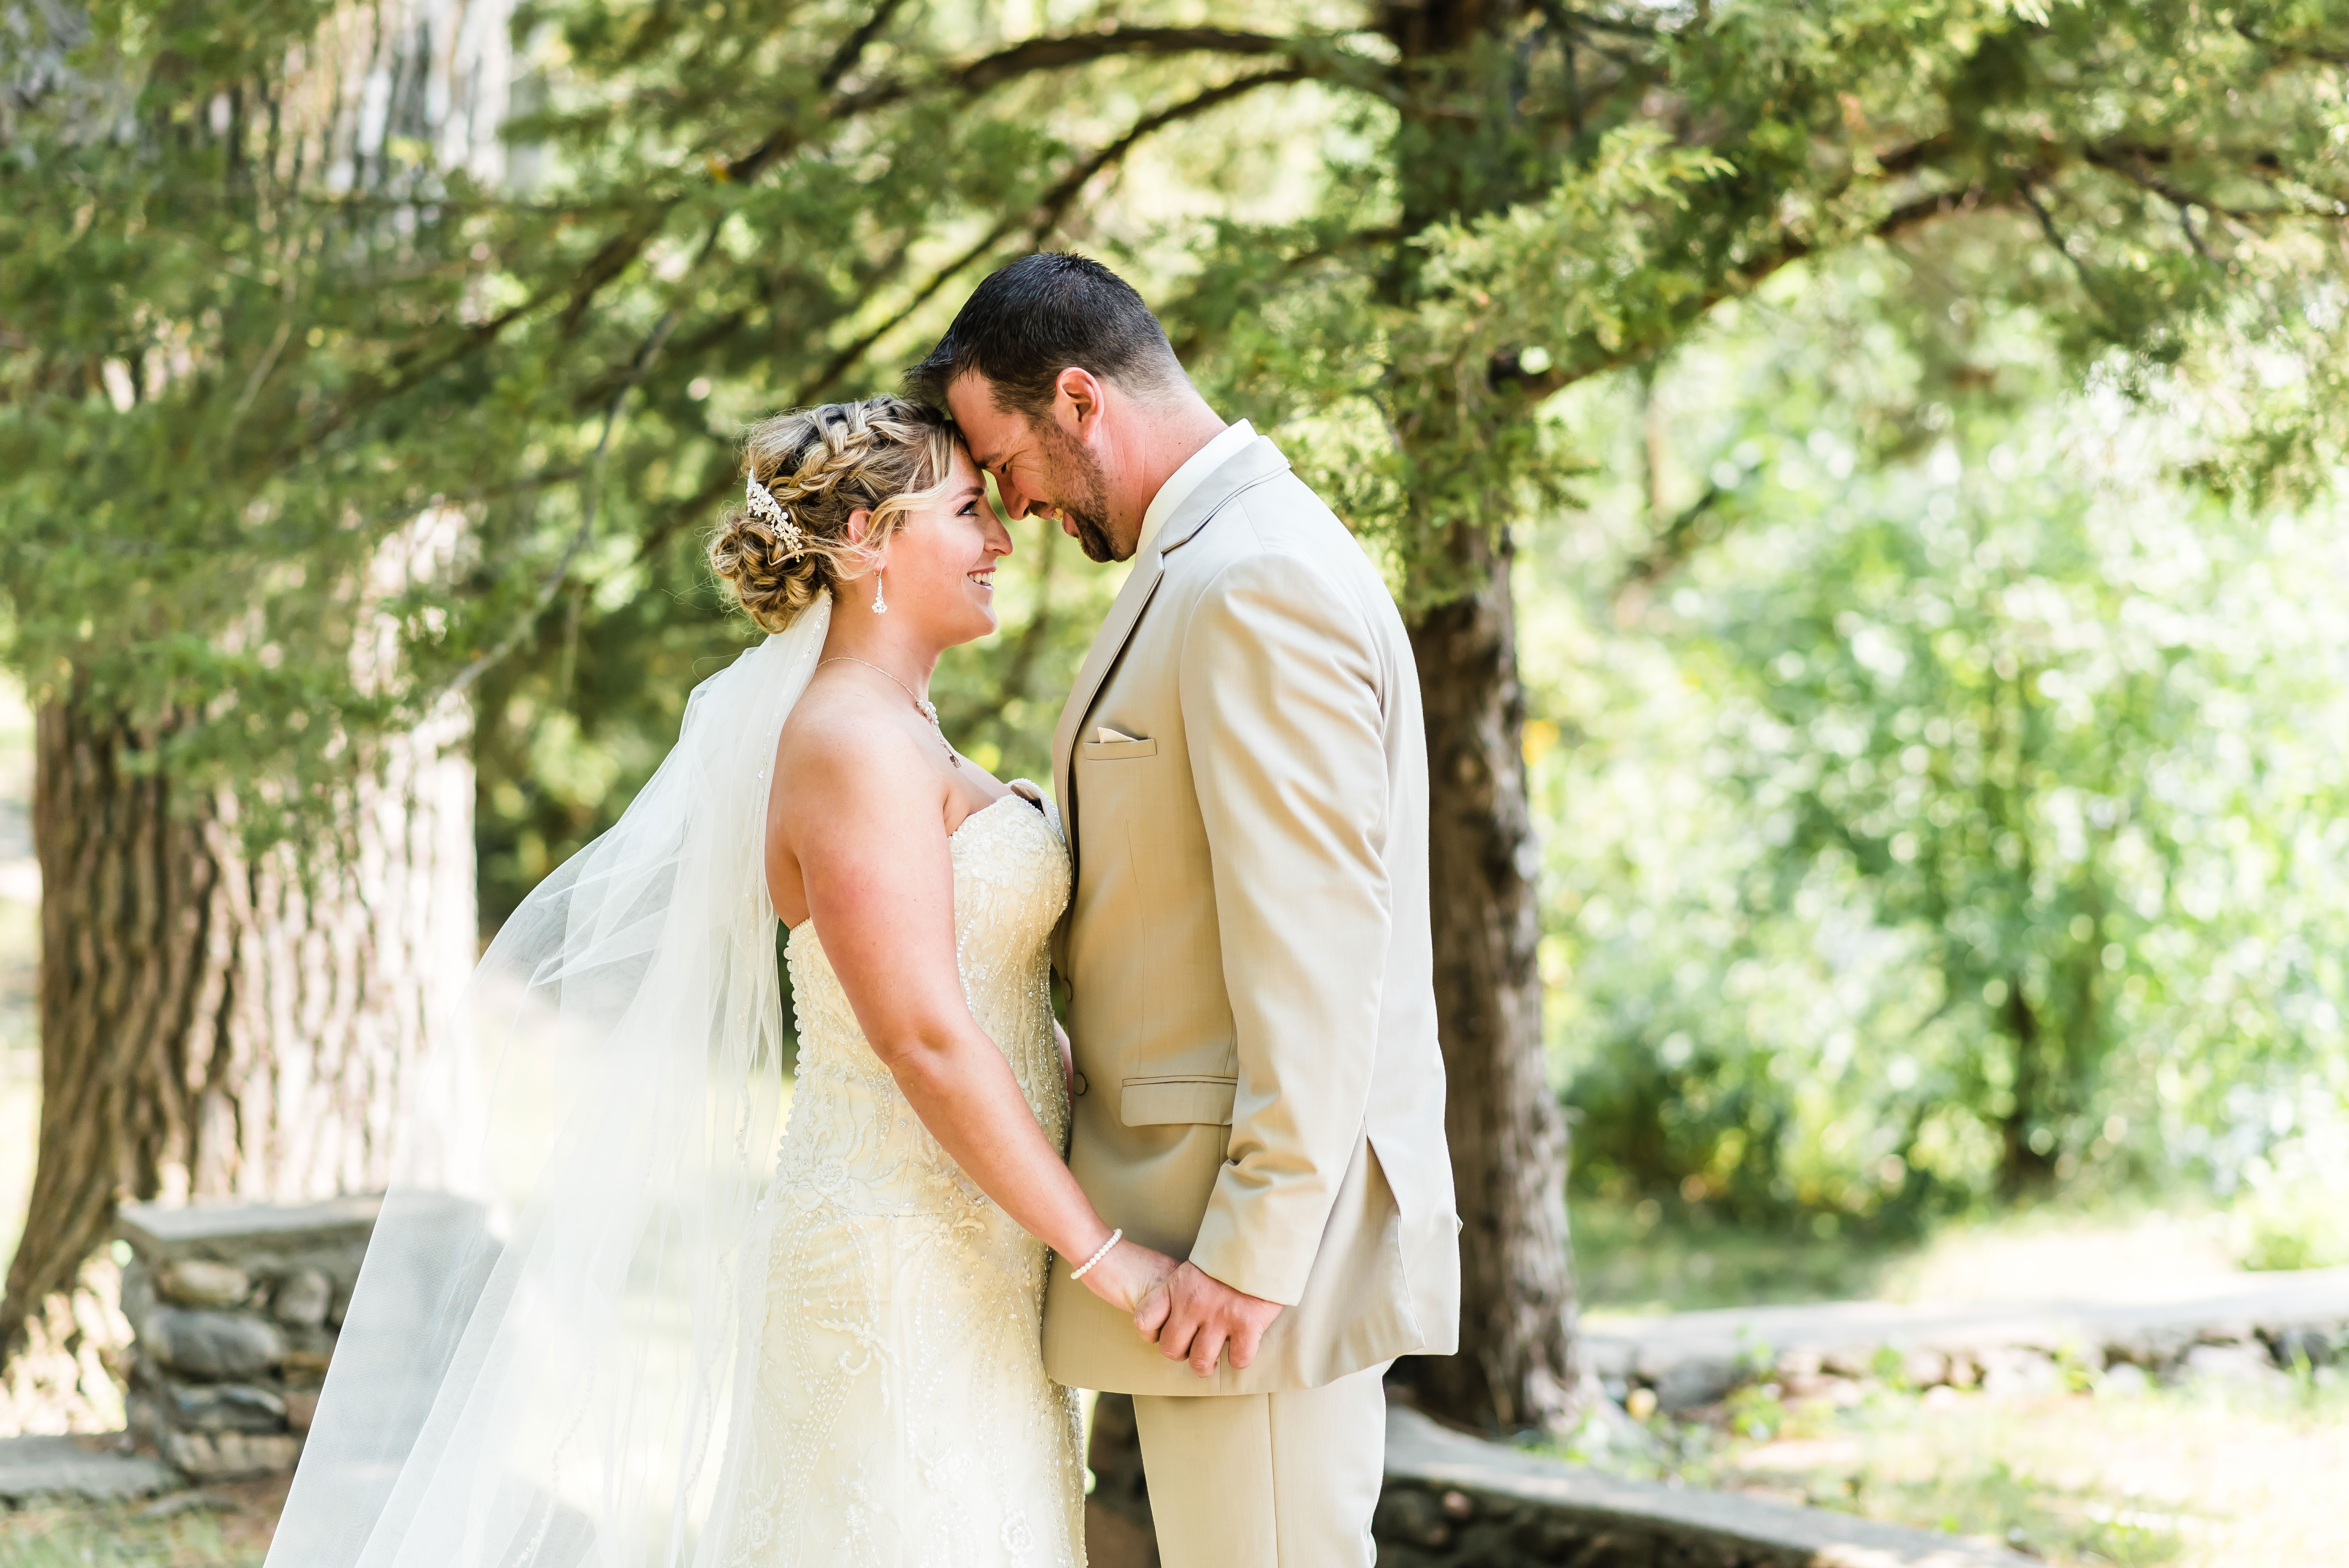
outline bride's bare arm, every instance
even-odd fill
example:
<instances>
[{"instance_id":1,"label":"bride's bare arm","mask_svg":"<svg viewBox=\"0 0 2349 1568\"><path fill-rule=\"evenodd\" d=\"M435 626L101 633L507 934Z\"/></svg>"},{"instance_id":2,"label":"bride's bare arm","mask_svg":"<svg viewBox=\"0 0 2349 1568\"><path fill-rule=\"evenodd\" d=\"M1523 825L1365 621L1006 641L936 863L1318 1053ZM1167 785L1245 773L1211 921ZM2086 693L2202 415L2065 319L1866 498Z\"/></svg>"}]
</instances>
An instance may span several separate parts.
<instances>
[{"instance_id":1,"label":"bride's bare arm","mask_svg":"<svg viewBox=\"0 0 2349 1568\"><path fill-rule=\"evenodd\" d=\"M1074 1264L1091 1258L1111 1233L1046 1138L1000 1050L969 1014L957 965L951 858L936 770L906 736L857 722L824 723L812 714L779 780L787 789L775 828L788 837L823 946L868 1040L926 1127L970 1177L1022 1227ZM1174 1267L1174 1259L1128 1242L1113 1249L1082 1281L1104 1299L1131 1312Z\"/></svg>"}]
</instances>

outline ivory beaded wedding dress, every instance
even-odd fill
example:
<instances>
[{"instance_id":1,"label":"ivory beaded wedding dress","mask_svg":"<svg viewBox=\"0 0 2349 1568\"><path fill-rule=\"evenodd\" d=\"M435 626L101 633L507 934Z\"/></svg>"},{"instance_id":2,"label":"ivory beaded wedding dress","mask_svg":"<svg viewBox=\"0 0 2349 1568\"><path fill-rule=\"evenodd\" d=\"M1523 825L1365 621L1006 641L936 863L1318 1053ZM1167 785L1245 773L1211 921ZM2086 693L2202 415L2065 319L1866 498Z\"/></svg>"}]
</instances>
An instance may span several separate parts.
<instances>
[{"instance_id":1,"label":"ivory beaded wedding dress","mask_svg":"<svg viewBox=\"0 0 2349 1568\"><path fill-rule=\"evenodd\" d=\"M719 1568L1071 1568L1082 1563L1082 1479L1076 1397L1044 1376L1039 1328L1048 1253L962 1172L921 1124L866 1041L810 921L786 942L800 1041L796 1085L774 1182L761 1213L750 1288L763 1291L764 1323L750 1317L752 1369L719 1491ZM1070 1112L1050 1005L1048 938L1069 897L1071 861L1050 808L1017 791L968 816L951 837L958 966L974 1018L999 1046L1050 1140L1065 1147Z\"/></svg>"},{"instance_id":2,"label":"ivory beaded wedding dress","mask_svg":"<svg viewBox=\"0 0 2349 1568\"><path fill-rule=\"evenodd\" d=\"M271 1568L1074 1568L1082 1562L1081 1464L1072 1398L1045 1378L1040 1351L1046 1252L968 1181L917 1120L864 1039L811 924L787 941L798 1013L799 1074L778 1161L775 1126L787 1048L763 858L778 737L823 655L830 596L695 688L675 748L613 828L544 879L499 930L440 1049L426 1061L400 1157L416 1164L386 1196L269 1559ZM958 964L973 1016L1001 1048L1048 1136L1065 1145L1069 1113L1049 1008L1046 941L1070 896L1070 861L1056 818L1009 797L968 817L951 837Z\"/></svg>"}]
</instances>

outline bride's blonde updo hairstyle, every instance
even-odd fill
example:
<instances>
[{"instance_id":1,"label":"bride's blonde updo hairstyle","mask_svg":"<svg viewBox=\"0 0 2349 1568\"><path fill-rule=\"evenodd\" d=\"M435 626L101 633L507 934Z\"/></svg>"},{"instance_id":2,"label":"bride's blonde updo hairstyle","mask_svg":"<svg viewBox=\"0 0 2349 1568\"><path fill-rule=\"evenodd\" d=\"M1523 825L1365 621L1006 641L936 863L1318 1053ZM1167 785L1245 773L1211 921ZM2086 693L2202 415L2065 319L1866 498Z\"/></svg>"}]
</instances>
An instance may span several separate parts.
<instances>
[{"instance_id":1,"label":"bride's blonde updo hairstyle","mask_svg":"<svg viewBox=\"0 0 2349 1568\"><path fill-rule=\"evenodd\" d=\"M759 505L755 497L723 518L709 544L709 562L752 620L768 632L781 632L821 593L867 572L906 511L934 498L951 480L956 436L947 417L913 401L885 395L857 402L828 404L771 417L750 427L745 442L746 480L763 489L774 507ZM847 520L858 509L873 513L862 542L850 541Z\"/></svg>"}]
</instances>

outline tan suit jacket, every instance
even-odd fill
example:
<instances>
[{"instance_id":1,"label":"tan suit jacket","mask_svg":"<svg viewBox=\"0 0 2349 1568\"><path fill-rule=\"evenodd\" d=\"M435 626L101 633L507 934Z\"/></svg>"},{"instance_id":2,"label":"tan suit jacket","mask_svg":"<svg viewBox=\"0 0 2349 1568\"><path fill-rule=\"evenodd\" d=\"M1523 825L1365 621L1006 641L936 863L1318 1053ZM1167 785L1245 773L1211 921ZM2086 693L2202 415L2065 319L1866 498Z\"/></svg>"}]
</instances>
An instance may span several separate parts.
<instances>
[{"instance_id":1,"label":"tan suit jacket","mask_svg":"<svg viewBox=\"0 0 2349 1568\"><path fill-rule=\"evenodd\" d=\"M1140 1339L1129 1320L1053 1266L1043 1330L1047 1370L1064 1385L1142 1394L1251 1394L1313 1387L1407 1352L1450 1353L1455 1346L1459 1268L1429 940L1424 742L1414 661L1393 601L1361 546L1268 439L1258 439L1206 477L1164 522L1148 559L1138 559L1081 669L1055 737L1055 779L1076 863L1072 901L1054 942L1079 1074L1070 1166L1106 1222L1245 1292L1285 1305L1251 1368L1202 1380ZM1099 741L1103 726L1133 739Z\"/></svg>"}]
</instances>

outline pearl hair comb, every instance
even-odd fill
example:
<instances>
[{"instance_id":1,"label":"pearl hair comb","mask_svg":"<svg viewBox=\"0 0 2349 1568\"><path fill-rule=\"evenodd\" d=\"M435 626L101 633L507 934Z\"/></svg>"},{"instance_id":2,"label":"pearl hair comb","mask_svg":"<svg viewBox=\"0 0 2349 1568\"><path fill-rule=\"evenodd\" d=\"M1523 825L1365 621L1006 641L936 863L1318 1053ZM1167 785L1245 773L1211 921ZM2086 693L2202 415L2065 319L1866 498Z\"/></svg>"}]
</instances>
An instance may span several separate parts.
<instances>
[{"instance_id":1,"label":"pearl hair comb","mask_svg":"<svg viewBox=\"0 0 2349 1568\"><path fill-rule=\"evenodd\" d=\"M746 479L746 501L750 513L767 522L775 531L787 557L801 553L805 546L804 535L787 510L781 506L754 473Z\"/></svg>"}]
</instances>

